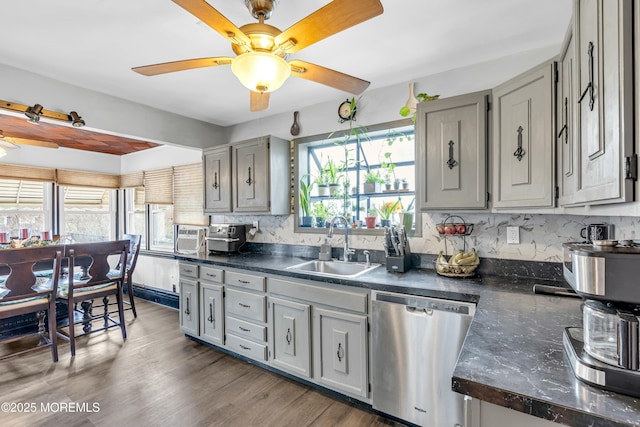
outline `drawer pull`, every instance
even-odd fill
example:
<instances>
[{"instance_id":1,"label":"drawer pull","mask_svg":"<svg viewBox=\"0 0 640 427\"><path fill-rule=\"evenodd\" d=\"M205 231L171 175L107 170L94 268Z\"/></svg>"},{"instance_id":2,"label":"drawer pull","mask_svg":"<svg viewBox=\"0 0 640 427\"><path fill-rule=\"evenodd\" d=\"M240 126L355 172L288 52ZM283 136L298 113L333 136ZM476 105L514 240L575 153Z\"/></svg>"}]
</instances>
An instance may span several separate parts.
<instances>
[{"instance_id":1,"label":"drawer pull","mask_svg":"<svg viewBox=\"0 0 640 427\"><path fill-rule=\"evenodd\" d=\"M252 282L244 280L240 279L238 279L238 282L244 284L249 284Z\"/></svg>"},{"instance_id":2,"label":"drawer pull","mask_svg":"<svg viewBox=\"0 0 640 427\"><path fill-rule=\"evenodd\" d=\"M217 278L217 274L206 273L206 275L210 277Z\"/></svg>"},{"instance_id":3,"label":"drawer pull","mask_svg":"<svg viewBox=\"0 0 640 427\"><path fill-rule=\"evenodd\" d=\"M246 304L240 303L238 303L239 306L245 308L249 308L250 310L251 306Z\"/></svg>"},{"instance_id":4,"label":"drawer pull","mask_svg":"<svg viewBox=\"0 0 640 427\"><path fill-rule=\"evenodd\" d=\"M190 269L185 269L184 272L188 273L192 273L194 271Z\"/></svg>"},{"instance_id":5,"label":"drawer pull","mask_svg":"<svg viewBox=\"0 0 640 427\"><path fill-rule=\"evenodd\" d=\"M240 328L238 329L244 332L251 332L251 330L249 329L247 329L241 326L237 327Z\"/></svg>"},{"instance_id":6,"label":"drawer pull","mask_svg":"<svg viewBox=\"0 0 640 427\"><path fill-rule=\"evenodd\" d=\"M241 344L239 344L239 347L243 349L244 350L250 351L252 349L249 347L247 347Z\"/></svg>"}]
</instances>

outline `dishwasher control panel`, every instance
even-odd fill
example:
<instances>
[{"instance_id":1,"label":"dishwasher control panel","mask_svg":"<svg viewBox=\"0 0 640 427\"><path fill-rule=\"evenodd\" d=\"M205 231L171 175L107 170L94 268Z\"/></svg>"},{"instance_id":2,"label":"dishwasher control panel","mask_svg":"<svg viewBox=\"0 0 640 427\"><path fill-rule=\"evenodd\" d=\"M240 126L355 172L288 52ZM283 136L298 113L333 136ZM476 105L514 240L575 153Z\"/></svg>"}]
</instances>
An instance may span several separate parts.
<instances>
[{"instance_id":1,"label":"dishwasher control panel","mask_svg":"<svg viewBox=\"0 0 640 427\"><path fill-rule=\"evenodd\" d=\"M428 297L422 297L405 294L396 294L374 291L371 298L376 301L386 302L405 305L408 309L431 311L443 311L467 315L475 315L475 304L471 303L459 302Z\"/></svg>"}]
</instances>

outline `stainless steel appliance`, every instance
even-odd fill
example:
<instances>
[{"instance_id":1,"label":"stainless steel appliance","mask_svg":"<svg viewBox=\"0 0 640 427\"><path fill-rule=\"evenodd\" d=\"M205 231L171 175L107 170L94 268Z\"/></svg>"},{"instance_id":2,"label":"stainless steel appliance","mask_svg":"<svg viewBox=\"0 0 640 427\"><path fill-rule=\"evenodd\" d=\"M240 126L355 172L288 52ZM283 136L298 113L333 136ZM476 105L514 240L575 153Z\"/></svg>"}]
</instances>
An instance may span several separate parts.
<instances>
[{"instance_id":1,"label":"stainless steel appliance","mask_svg":"<svg viewBox=\"0 0 640 427\"><path fill-rule=\"evenodd\" d=\"M409 295L372 291L372 400L374 409L415 424L434 427L451 426L470 426L470 399L451 390L451 380L456 361L475 311L475 304Z\"/></svg>"},{"instance_id":2,"label":"stainless steel appliance","mask_svg":"<svg viewBox=\"0 0 640 427\"><path fill-rule=\"evenodd\" d=\"M640 347L640 289L637 285L637 279L640 272L640 248L631 242L620 246L613 240L610 246L603 246L588 244L568 243L564 245L565 256L564 271L565 278L575 291L586 300L583 306L583 328L575 327L564 328L564 348L577 378L585 382L609 390L640 397Z\"/></svg>"},{"instance_id":3,"label":"stainless steel appliance","mask_svg":"<svg viewBox=\"0 0 640 427\"><path fill-rule=\"evenodd\" d=\"M177 230L174 249L175 252L181 254L194 254L199 252L203 249L207 231L207 227L200 226L178 225Z\"/></svg>"},{"instance_id":4,"label":"stainless steel appliance","mask_svg":"<svg viewBox=\"0 0 640 427\"><path fill-rule=\"evenodd\" d=\"M206 245L208 253L233 253L239 251L246 241L246 224L210 224L208 235L206 239Z\"/></svg>"}]
</instances>

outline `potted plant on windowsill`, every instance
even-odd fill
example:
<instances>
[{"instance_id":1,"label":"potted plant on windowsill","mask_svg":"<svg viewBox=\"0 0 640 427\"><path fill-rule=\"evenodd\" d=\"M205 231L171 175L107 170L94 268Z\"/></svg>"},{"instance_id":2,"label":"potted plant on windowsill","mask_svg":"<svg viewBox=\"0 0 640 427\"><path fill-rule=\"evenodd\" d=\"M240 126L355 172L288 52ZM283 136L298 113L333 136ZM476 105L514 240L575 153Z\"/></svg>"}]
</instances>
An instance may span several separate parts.
<instances>
[{"instance_id":1,"label":"potted plant on windowsill","mask_svg":"<svg viewBox=\"0 0 640 427\"><path fill-rule=\"evenodd\" d=\"M377 210L374 208L372 208L368 210L368 215L365 219L366 228L371 229L376 228Z\"/></svg>"},{"instance_id":2,"label":"potted plant on windowsill","mask_svg":"<svg viewBox=\"0 0 640 427\"><path fill-rule=\"evenodd\" d=\"M309 184L306 179L309 175L305 175L300 179L299 198L300 206L302 215L301 222L301 227L311 227L313 224L313 216L311 215L310 204L310 200L312 188L314 184L312 180Z\"/></svg>"},{"instance_id":3,"label":"potted plant on windowsill","mask_svg":"<svg viewBox=\"0 0 640 427\"><path fill-rule=\"evenodd\" d=\"M365 194L375 193L379 193L381 190L381 186L385 181L380 175L379 171L374 172L370 171L365 174L365 181L363 187Z\"/></svg>"},{"instance_id":4,"label":"potted plant on windowsill","mask_svg":"<svg viewBox=\"0 0 640 427\"><path fill-rule=\"evenodd\" d=\"M398 201L392 202L384 202L381 206L377 208L378 213L381 219L381 226L383 227L391 225L391 215L397 211L401 209L400 199L396 200Z\"/></svg>"}]
</instances>

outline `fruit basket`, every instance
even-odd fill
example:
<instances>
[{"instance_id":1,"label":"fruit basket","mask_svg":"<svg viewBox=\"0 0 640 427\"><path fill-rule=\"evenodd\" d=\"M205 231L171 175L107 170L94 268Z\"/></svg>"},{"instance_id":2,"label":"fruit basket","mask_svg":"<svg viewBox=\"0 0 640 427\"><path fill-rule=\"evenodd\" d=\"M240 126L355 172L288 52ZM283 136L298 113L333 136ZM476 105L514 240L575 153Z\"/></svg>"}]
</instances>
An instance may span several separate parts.
<instances>
[{"instance_id":1,"label":"fruit basket","mask_svg":"<svg viewBox=\"0 0 640 427\"><path fill-rule=\"evenodd\" d=\"M475 275L475 272L480 262L474 247L470 252L459 251L448 259L442 250L434 262L435 269L438 274L449 277L470 277Z\"/></svg>"},{"instance_id":2,"label":"fruit basket","mask_svg":"<svg viewBox=\"0 0 640 427\"><path fill-rule=\"evenodd\" d=\"M462 217L456 216L448 216L443 222L436 224L436 229L439 235L455 235L464 236L472 234L474 224L468 223L465 222Z\"/></svg>"}]
</instances>

